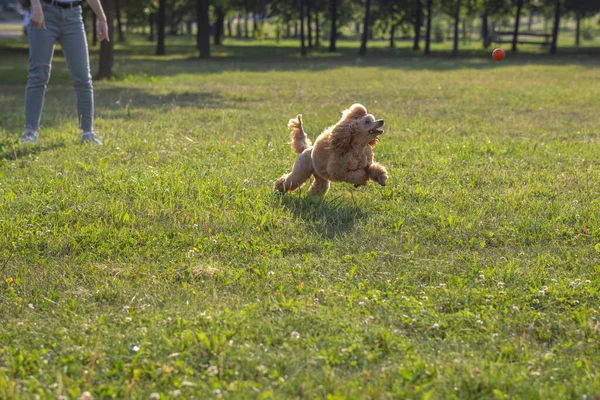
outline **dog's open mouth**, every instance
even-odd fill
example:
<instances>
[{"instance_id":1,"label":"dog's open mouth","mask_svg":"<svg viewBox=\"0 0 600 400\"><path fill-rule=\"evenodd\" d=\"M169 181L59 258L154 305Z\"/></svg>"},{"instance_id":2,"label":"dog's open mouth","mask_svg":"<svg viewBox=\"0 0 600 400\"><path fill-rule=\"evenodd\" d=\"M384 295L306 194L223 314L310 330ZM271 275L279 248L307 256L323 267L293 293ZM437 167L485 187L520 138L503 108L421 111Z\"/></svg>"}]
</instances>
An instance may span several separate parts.
<instances>
[{"instance_id":1,"label":"dog's open mouth","mask_svg":"<svg viewBox=\"0 0 600 400\"><path fill-rule=\"evenodd\" d=\"M379 135L384 133L384 129L379 129L384 126L384 120L377 120L379 121L375 121L376 125L374 128L369 131L369 134Z\"/></svg>"}]
</instances>

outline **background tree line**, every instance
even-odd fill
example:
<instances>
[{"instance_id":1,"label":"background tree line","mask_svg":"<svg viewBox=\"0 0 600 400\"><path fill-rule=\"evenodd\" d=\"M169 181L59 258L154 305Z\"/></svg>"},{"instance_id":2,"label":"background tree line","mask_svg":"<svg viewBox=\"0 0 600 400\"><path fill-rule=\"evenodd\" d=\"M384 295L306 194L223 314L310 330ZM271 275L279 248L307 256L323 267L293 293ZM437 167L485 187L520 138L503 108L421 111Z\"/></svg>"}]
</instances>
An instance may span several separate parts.
<instances>
[{"instance_id":1,"label":"background tree line","mask_svg":"<svg viewBox=\"0 0 600 400\"><path fill-rule=\"evenodd\" d=\"M111 37L118 41L125 41L128 33L143 33L156 44L156 55L163 55L167 52L166 35L195 35L200 58L210 58L211 47L221 45L226 37L242 39L263 39L266 35L265 24L269 24L276 40L294 38L298 40L301 55L306 55L326 39L329 51L336 52L338 40L346 36L360 37L359 54L366 54L369 40L385 38L393 48L399 38L412 40L412 50L430 54L432 42L450 38L453 43L453 54L459 54L460 37L470 37L475 25L483 47L490 47L494 33L500 27L510 34L510 49L518 51L519 33L531 33L533 18L543 19L545 32L537 32L548 39L549 53L555 53L561 20L567 18L575 23L574 42L579 46L582 37L581 20L597 15L600 11L600 0L102 0L108 20ZM113 42L103 42L101 46L100 77L111 77ZM434 23L434 19L447 21L446 27Z\"/></svg>"}]
</instances>

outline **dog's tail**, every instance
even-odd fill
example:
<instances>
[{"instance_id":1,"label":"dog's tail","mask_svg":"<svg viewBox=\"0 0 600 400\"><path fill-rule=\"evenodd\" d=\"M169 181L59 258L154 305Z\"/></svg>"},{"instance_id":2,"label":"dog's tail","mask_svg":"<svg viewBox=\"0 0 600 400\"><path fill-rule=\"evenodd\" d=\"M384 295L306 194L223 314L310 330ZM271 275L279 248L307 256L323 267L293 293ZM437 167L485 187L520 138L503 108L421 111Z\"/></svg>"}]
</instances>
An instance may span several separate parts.
<instances>
[{"instance_id":1,"label":"dog's tail","mask_svg":"<svg viewBox=\"0 0 600 400\"><path fill-rule=\"evenodd\" d=\"M303 129L302 119L302 115L300 113L296 118L290 119L288 123L288 128L291 129L290 136L291 140L291 144L292 150L296 153L301 154L305 149L309 148L312 144Z\"/></svg>"}]
</instances>

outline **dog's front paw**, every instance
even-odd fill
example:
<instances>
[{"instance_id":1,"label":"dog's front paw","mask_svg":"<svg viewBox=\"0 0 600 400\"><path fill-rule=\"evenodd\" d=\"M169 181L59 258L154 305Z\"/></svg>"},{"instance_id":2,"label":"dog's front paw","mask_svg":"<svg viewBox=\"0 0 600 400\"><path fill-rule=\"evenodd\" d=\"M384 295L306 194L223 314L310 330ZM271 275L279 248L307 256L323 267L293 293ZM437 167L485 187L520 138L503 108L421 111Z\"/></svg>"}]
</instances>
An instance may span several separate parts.
<instances>
[{"instance_id":1,"label":"dog's front paw","mask_svg":"<svg viewBox=\"0 0 600 400\"><path fill-rule=\"evenodd\" d=\"M383 175L381 175L377 177L377 182L382 186L386 186L386 182L388 178L387 174Z\"/></svg>"},{"instance_id":2,"label":"dog's front paw","mask_svg":"<svg viewBox=\"0 0 600 400\"><path fill-rule=\"evenodd\" d=\"M281 177L275 181L273 186L276 191L282 193L286 192L285 187L285 176L284 176L282 177Z\"/></svg>"}]
</instances>

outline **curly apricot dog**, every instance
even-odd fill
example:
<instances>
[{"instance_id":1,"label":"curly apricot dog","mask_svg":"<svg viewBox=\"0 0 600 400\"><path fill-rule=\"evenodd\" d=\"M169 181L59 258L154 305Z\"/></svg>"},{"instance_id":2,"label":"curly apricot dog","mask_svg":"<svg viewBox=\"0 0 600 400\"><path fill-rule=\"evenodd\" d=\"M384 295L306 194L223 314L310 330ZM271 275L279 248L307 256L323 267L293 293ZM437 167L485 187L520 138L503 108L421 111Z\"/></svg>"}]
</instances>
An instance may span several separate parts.
<instances>
[{"instance_id":1,"label":"curly apricot dog","mask_svg":"<svg viewBox=\"0 0 600 400\"><path fill-rule=\"evenodd\" d=\"M379 142L379 136L384 132L381 128L384 124L384 120L377 120L360 104L355 104L343 112L342 117L336 124L326 129L317 139L313 146L303 129L302 114L290 120L287 127L292 130L290 134L292 150L300 155L297 159L291 172L280 177L274 184L275 190L282 192L293 191L300 187L313 175L315 179L308 193L323 195L327 193L331 181L352 183L356 187L365 185L370 180L375 181L384 187L389 174L384 167L373 160L374 154L372 148Z\"/></svg>"}]
</instances>

